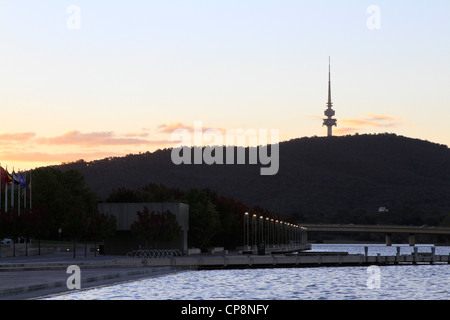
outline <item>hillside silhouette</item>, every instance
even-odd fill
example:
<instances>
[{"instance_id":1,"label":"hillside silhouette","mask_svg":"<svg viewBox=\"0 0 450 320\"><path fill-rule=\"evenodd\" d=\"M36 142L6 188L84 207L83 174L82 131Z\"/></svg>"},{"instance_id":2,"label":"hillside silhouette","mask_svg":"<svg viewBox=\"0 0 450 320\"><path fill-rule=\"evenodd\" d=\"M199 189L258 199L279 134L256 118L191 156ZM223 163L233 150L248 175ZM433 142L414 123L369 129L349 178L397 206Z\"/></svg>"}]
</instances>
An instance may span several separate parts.
<instances>
[{"instance_id":1,"label":"hillside silhouette","mask_svg":"<svg viewBox=\"0 0 450 320\"><path fill-rule=\"evenodd\" d=\"M214 189L218 194L239 200L250 206L258 205L271 211L294 216L304 222L329 222L362 223L360 216L362 211L366 215L379 215L378 207L385 207L390 211L384 214L393 216L397 213L416 215L417 223L439 223L450 211L450 151L447 146L391 134L368 134L337 137L305 137L279 143L279 172L274 176L260 176L261 164L253 165L174 165L171 160L171 149L86 162L82 160L58 166L61 170L76 169L83 173L87 185L103 199L112 191L121 188L139 188L149 183L157 183L186 190L192 187Z\"/></svg>"}]
</instances>

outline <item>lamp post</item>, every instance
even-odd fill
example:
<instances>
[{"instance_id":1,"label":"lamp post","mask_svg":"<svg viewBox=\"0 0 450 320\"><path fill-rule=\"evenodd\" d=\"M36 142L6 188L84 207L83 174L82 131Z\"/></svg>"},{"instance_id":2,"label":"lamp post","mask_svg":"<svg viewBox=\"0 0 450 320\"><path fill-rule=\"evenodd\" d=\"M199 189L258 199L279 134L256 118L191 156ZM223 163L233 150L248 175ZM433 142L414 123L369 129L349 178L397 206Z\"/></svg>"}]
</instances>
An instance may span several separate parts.
<instances>
[{"instance_id":1,"label":"lamp post","mask_svg":"<svg viewBox=\"0 0 450 320\"><path fill-rule=\"evenodd\" d=\"M272 247L273 247L275 243L274 240L274 220L272 217L270 220L270 225L271 241Z\"/></svg>"},{"instance_id":2,"label":"lamp post","mask_svg":"<svg viewBox=\"0 0 450 320\"><path fill-rule=\"evenodd\" d=\"M279 228L279 234L280 242L280 246L283 246L284 241L283 236L283 225L284 225L282 221L280 221Z\"/></svg>"},{"instance_id":3,"label":"lamp post","mask_svg":"<svg viewBox=\"0 0 450 320\"><path fill-rule=\"evenodd\" d=\"M279 244L279 221L277 220L275 220L274 228L275 236L275 240L277 247Z\"/></svg>"},{"instance_id":4,"label":"lamp post","mask_svg":"<svg viewBox=\"0 0 450 320\"><path fill-rule=\"evenodd\" d=\"M245 248L247 251L249 244L249 213L247 212L245 212L244 217L244 240L246 248Z\"/></svg>"},{"instance_id":5,"label":"lamp post","mask_svg":"<svg viewBox=\"0 0 450 320\"><path fill-rule=\"evenodd\" d=\"M286 241L288 246L292 245L291 244L291 233L290 235L291 229L291 225L292 224L288 223L286 225L286 233L287 237Z\"/></svg>"},{"instance_id":6,"label":"lamp post","mask_svg":"<svg viewBox=\"0 0 450 320\"><path fill-rule=\"evenodd\" d=\"M297 245L298 243L298 225L294 225L294 244Z\"/></svg>"},{"instance_id":7,"label":"lamp post","mask_svg":"<svg viewBox=\"0 0 450 320\"><path fill-rule=\"evenodd\" d=\"M255 214L254 214L252 216L252 224L253 240L254 241L253 245L256 245L257 241L256 223L256 219L257 215Z\"/></svg>"},{"instance_id":8,"label":"lamp post","mask_svg":"<svg viewBox=\"0 0 450 320\"><path fill-rule=\"evenodd\" d=\"M260 242L259 240L260 243L264 241L263 223L263 216L260 216L259 222L260 230L259 232L260 234L259 238Z\"/></svg>"},{"instance_id":9,"label":"lamp post","mask_svg":"<svg viewBox=\"0 0 450 320\"><path fill-rule=\"evenodd\" d=\"M274 238L275 246L278 246L278 220L274 220Z\"/></svg>"}]
</instances>

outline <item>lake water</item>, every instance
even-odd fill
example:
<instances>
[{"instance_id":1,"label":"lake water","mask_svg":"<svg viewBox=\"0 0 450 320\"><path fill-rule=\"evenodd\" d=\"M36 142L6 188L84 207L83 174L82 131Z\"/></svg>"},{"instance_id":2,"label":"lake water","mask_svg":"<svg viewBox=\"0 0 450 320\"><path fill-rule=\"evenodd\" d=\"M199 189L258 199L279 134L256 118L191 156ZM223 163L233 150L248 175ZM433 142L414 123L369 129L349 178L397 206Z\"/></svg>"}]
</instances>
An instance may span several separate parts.
<instances>
[{"instance_id":1,"label":"lake water","mask_svg":"<svg viewBox=\"0 0 450 320\"><path fill-rule=\"evenodd\" d=\"M450 299L450 264L422 265L407 265L359 267L327 267L293 268L223 270L182 271L178 273L103 287L78 291L72 293L50 297L49 299L69 300L74 299L81 300L86 299L117 300L121 299L134 300L253 300L322 300L412 300L446 300ZM397 246L387 247L383 245L338 245L312 245L312 251L344 251L350 254L364 254L364 247L369 246L368 255L396 255ZM436 254L450 254L450 247L436 246ZM402 244L400 254L413 253L413 248ZM431 245L418 245L418 252L431 252Z\"/></svg>"}]
</instances>

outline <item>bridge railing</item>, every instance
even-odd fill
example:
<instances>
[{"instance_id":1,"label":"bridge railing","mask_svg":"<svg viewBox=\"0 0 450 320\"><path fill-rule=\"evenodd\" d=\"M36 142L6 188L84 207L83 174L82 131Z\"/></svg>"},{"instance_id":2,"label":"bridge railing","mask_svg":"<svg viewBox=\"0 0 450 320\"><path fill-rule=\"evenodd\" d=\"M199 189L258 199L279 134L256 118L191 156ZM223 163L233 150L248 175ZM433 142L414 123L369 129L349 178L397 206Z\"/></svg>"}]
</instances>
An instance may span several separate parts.
<instances>
[{"instance_id":1,"label":"bridge railing","mask_svg":"<svg viewBox=\"0 0 450 320\"><path fill-rule=\"evenodd\" d=\"M177 249L140 249L129 252L125 255L129 258L147 259L154 258L169 258L177 256L182 256L181 250Z\"/></svg>"}]
</instances>

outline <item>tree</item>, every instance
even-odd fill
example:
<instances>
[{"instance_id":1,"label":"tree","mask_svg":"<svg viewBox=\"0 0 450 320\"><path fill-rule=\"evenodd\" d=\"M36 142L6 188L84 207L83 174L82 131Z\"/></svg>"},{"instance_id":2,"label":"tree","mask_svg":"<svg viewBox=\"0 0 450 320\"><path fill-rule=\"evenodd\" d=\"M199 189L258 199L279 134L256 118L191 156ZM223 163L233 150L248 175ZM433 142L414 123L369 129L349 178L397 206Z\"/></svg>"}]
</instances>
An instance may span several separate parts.
<instances>
[{"instance_id":1,"label":"tree","mask_svg":"<svg viewBox=\"0 0 450 320\"><path fill-rule=\"evenodd\" d=\"M149 183L141 189L144 194L145 201L150 202L170 202L179 201L183 198L184 194L180 189L176 188L172 188L168 187L163 184L153 183Z\"/></svg>"},{"instance_id":2,"label":"tree","mask_svg":"<svg viewBox=\"0 0 450 320\"><path fill-rule=\"evenodd\" d=\"M88 239L92 240L97 241L103 240L113 235L116 230L116 224L117 220L116 217L106 215L97 211L90 219L90 222L88 228Z\"/></svg>"},{"instance_id":3,"label":"tree","mask_svg":"<svg viewBox=\"0 0 450 320\"><path fill-rule=\"evenodd\" d=\"M117 226L117 221L116 217L106 215L97 211L90 219L88 227L87 235L87 239L93 240L95 244L95 249L97 246L97 242L106 239L114 234L116 230ZM95 253L96 255L96 250Z\"/></svg>"},{"instance_id":4,"label":"tree","mask_svg":"<svg viewBox=\"0 0 450 320\"><path fill-rule=\"evenodd\" d=\"M63 233L73 241L73 256L75 259L76 251L76 244L75 246L77 240L84 239L87 235L90 220L87 214L79 209L74 207L72 207L70 211L66 213L63 224L62 225L62 229Z\"/></svg>"},{"instance_id":5,"label":"tree","mask_svg":"<svg viewBox=\"0 0 450 320\"><path fill-rule=\"evenodd\" d=\"M220 196L215 198L215 205L220 217L220 227L213 239L214 242L226 248L233 248L244 243L243 233L244 227L244 213L249 211L249 207L242 203L242 202L229 197Z\"/></svg>"},{"instance_id":6,"label":"tree","mask_svg":"<svg viewBox=\"0 0 450 320\"><path fill-rule=\"evenodd\" d=\"M189 206L189 245L204 249L212 243L209 243L219 230L220 226L220 216L214 205L206 193L194 188L192 188L185 193L185 200Z\"/></svg>"},{"instance_id":7,"label":"tree","mask_svg":"<svg viewBox=\"0 0 450 320\"><path fill-rule=\"evenodd\" d=\"M90 189L85 184L84 178L78 171L74 170L62 171L52 167L44 167L33 170L33 209L38 208L46 214L46 219L42 221L42 227L50 238L56 238L58 229L65 225L70 225L75 221L65 221L65 219L77 219L72 214L87 216L93 215L97 209L98 196Z\"/></svg>"},{"instance_id":8,"label":"tree","mask_svg":"<svg viewBox=\"0 0 450 320\"><path fill-rule=\"evenodd\" d=\"M136 190L127 188L120 188L116 190L113 190L105 200L105 202L110 203L134 203L145 202L144 194L140 190Z\"/></svg>"},{"instance_id":9,"label":"tree","mask_svg":"<svg viewBox=\"0 0 450 320\"><path fill-rule=\"evenodd\" d=\"M153 210L150 214L148 207L144 207L143 212L137 211L138 219L131 226L131 231L137 238L146 242L145 248L148 248L148 242L150 241L154 242L156 247L158 241L170 241L172 240L181 233L181 228L176 220L176 217L171 212L167 210L162 213L155 213Z\"/></svg>"},{"instance_id":10,"label":"tree","mask_svg":"<svg viewBox=\"0 0 450 320\"><path fill-rule=\"evenodd\" d=\"M19 216L17 210L12 210L16 216L16 220L18 231L17 230L18 235L26 239L25 242L27 244L30 238L38 238L39 253L40 255L40 240L46 235L46 230L42 228L42 218L43 216L40 208L33 208L35 209L27 208L23 208ZM26 244L26 255L28 255L28 248Z\"/></svg>"}]
</instances>

